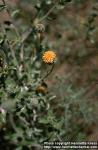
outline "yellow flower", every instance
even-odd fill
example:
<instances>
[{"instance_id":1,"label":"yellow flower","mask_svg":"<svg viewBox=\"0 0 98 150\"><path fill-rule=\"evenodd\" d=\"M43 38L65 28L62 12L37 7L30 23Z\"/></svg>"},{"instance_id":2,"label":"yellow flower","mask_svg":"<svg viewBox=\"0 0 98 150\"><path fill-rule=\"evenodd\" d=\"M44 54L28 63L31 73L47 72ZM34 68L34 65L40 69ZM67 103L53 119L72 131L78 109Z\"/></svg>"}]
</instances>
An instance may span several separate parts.
<instances>
[{"instance_id":1,"label":"yellow flower","mask_svg":"<svg viewBox=\"0 0 98 150\"><path fill-rule=\"evenodd\" d=\"M50 50L49 50L45 52L44 53L42 57L42 59L45 63L50 64L54 63L56 60L56 53L54 51Z\"/></svg>"}]
</instances>

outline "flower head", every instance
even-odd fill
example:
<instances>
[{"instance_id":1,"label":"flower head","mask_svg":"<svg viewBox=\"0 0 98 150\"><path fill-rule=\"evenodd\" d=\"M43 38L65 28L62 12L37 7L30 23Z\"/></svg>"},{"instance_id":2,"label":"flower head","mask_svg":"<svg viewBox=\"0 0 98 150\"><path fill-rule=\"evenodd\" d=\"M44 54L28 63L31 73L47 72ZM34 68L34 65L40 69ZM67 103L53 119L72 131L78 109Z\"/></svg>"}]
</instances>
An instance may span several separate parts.
<instances>
[{"instance_id":1,"label":"flower head","mask_svg":"<svg viewBox=\"0 0 98 150\"><path fill-rule=\"evenodd\" d=\"M45 87L43 86L38 86L36 89L36 93L38 94L42 93L40 94L46 94L47 91Z\"/></svg>"},{"instance_id":2,"label":"flower head","mask_svg":"<svg viewBox=\"0 0 98 150\"><path fill-rule=\"evenodd\" d=\"M49 50L45 52L44 53L42 57L42 59L45 63L50 64L54 63L56 60L56 53L54 51L50 50Z\"/></svg>"},{"instance_id":3,"label":"flower head","mask_svg":"<svg viewBox=\"0 0 98 150\"><path fill-rule=\"evenodd\" d=\"M45 30L45 28L43 24L35 24L34 29L35 32L39 33L43 33Z\"/></svg>"}]
</instances>

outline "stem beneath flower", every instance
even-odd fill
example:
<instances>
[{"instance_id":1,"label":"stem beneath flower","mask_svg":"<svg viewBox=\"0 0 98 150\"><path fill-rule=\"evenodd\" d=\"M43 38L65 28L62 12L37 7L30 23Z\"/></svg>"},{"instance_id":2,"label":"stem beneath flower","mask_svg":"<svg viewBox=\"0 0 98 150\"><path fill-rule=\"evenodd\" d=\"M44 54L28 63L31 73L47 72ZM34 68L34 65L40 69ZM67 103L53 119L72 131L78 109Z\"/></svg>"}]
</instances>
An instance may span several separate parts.
<instances>
[{"instance_id":1,"label":"stem beneath flower","mask_svg":"<svg viewBox=\"0 0 98 150\"><path fill-rule=\"evenodd\" d=\"M51 68L47 73L42 79L43 82L44 80L45 79L50 75L54 68L54 62Z\"/></svg>"}]
</instances>

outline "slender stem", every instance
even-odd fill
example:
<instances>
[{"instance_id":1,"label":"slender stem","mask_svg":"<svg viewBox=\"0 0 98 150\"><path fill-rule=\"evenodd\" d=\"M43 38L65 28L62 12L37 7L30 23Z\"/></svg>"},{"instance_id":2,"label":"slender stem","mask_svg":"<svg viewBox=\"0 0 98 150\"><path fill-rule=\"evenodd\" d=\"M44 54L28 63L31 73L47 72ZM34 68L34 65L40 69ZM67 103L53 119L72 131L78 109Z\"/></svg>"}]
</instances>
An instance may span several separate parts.
<instances>
[{"instance_id":1,"label":"slender stem","mask_svg":"<svg viewBox=\"0 0 98 150\"><path fill-rule=\"evenodd\" d=\"M26 29L28 30L24 32L26 33L23 33L22 38L20 44L23 44L28 38L32 32L33 31L32 28L28 28L30 29Z\"/></svg>"},{"instance_id":2,"label":"slender stem","mask_svg":"<svg viewBox=\"0 0 98 150\"><path fill-rule=\"evenodd\" d=\"M56 6L58 2L56 2L54 6L42 17L39 21L40 22L44 20L45 18L49 16L49 15L53 10Z\"/></svg>"},{"instance_id":3,"label":"slender stem","mask_svg":"<svg viewBox=\"0 0 98 150\"><path fill-rule=\"evenodd\" d=\"M34 18L34 22L36 19L37 18L38 18L42 10L41 7L40 9L37 13ZM44 3L44 0L42 0L41 5L45 4Z\"/></svg>"},{"instance_id":4,"label":"slender stem","mask_svg":"<svg viewBox=\"0 0 98 150\"><path fill-rule=\"evenodd\" d=\"M48 17L51 12L53 11L57 4L58 4L59 0L56 0L54 5L53 6L43 17L39 19L39 22L43 21L46 17Z\"/></svg>"},{"instance_id":5,"label":"slender stem","mask_svg":"<svg viewBox=\"0 0 98 150\"><path fill-rule=\"evenodd\" d=\"M51 68L47 73L42 79L42 81L49 76L52 71L53 71L54 67L54 62Z\"/></svg>"}]
</instances>

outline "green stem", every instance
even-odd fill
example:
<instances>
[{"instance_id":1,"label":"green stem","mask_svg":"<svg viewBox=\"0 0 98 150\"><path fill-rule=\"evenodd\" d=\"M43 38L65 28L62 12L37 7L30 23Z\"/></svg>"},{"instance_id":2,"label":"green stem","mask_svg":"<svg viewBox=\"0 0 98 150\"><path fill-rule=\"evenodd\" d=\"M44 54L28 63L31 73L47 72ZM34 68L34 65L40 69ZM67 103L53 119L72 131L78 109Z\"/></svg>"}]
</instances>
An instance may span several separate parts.
<instances>
[{"instance_id":1,"label":"green stem","mask_svg":"<svg viewBox=\"0 0 98 150\"><path fill-rule=\"evenodd\" d=\"M51 12L53 11L57 4L56 2L55 5L43 16L39 21L39 22L43 21L46 17L48 17Z\"/></svg>"},{"instance_id":2,"label":"green stem","mask_svg":"<svg viewBox=\"0 0 98 150\"><path fill-rule=\"evenodd\" d=\"M50 75L54 68L54 62L51 68L47 73L42 79L42 81L48 77Z\"/></svg>"}]
</instances>

